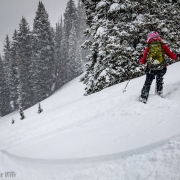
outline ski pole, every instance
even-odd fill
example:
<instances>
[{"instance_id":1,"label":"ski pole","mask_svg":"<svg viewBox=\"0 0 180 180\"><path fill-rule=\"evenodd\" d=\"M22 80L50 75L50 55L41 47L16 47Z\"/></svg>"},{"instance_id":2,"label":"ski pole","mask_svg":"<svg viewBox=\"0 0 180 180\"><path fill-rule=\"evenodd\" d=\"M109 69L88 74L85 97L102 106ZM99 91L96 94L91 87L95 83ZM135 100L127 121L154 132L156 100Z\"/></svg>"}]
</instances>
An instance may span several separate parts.
<instances>
[{"instance_id":1,"label":"ski pole","mask_svg":"<svg viewBox=\"0 0 180 180\"><path fill-rule=\"evenodd\" d=\"M123 88L123 93L126 92L126 88L128 85L131 79L129 77L129 79L124 89Z\"/></svg>"}]
</instances>

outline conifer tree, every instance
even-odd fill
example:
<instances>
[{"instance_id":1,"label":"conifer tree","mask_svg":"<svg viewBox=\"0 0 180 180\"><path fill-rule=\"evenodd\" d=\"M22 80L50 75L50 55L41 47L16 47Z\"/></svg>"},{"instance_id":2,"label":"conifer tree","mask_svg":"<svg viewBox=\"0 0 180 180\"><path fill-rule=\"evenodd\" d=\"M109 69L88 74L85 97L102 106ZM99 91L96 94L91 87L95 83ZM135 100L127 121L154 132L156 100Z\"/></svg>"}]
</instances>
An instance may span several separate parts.
<instances>
[{"instance_id":1,"label":"conifer tree","mask_svg":"<svg viewBox=\"0 0 180 180\"><path fill-rule=\"evenodd\" d=\"M3 64L5 72L6 82L9 89L10 96L9 98L12 110L15 110L15 106L16 96L17 95L15 89L14 75L13 68L14 68L13 66L13 62L11 56L11 43L9 39L8 35L6 35L6 39L5 39L3 51L4 53L3 60Z\"/></svg>"},{"instance_id":2,"label":"conifer tree","mask_svg":"<svg viewBox=\"0 0 180 180\"><path fill-rule=\"evenodd\" d=\"M179 25L180 19L180 7L179 9L180 4L179 4L180 2L176 0L160 0L161 6L158 6L157 11L154 12L157 14L158 19L162 20L157 24L156 28L158 32L160 32L161 37L164 39L165 43L167 43L171 49L172 50L175 52L179 53L180 51L179 47L180 43L180 33L178 29L180 28L180 23ZM150 7L149 9L151 10ZM173 62L172 60L171 62Z\"/></svg>"},{"instance_id":3,"label":"conifer tree","mask_svg":"<svg viewBox=\"0 0 180 180\"><path fill-rule=\"evenodd\" d=\"M38 109L38 114L40 114L43 110L41 107L40 103L39 102Z\"/></svg>"},{"instance_id":4,"label":"conifer tree","mask_svg":"<svg viewBox=\"0 0 180 180\"><path fill-rule=\"evenodd\" d=\"M91 46L91 54L89 58L90 63L88 63L85 76L84 76L83 80L86 85L86 95L99 91L105 88L123 81L140 76L144 73L144 68L139 63L139 57L147 45L146 43L147 35L150 31L158 31L163 39L167 39L169 43L174 42L174 49L178 50L179 34L176 29L177 28L174 24L178 24L179 16L179 11L177 2L169 1L160 1L154 0L150 1L146 0L142 1L132 1L126 0L122 1L110 0L90 0L88 1L82 0L85 6L87 18L87 23L89 27L86 33L90 38L84 43L84 47ZM177 16L169 16L168 12L172 12L169 14L174 14Z\"/></svg>"},{"instance_id":5,"label":"conifer tree","mask_svg":"<svg viewBox=\"0 0 180 180\"><path fill-rule=\"evenodd\" d=\"M17 89L18 83L17 67L17 30L15 30L13 35L11 43L11 47L10 51L11 51L10 55L11 55L12 68L13 74L14 90L14 103L15 109L18 109L18 101L17 103L18 97Z\"/></svg>"},{"instance_id":6,"label":"conifer tree","mask_svg":"<svg viewBox=\"0 0 180 180\"><path fill-rule=\"evenodd\" d=\"M21 106L19 111L21 118L20 116L20 120L26 119L25 118L24 112L22 107Z\"/></svg>"},{"instance_id":7,"label":"conifer tree","mask_svg":"<svg viewBox=\"0 0 180 180\"><path fill-rule=\"evenodd\" d=\"M61 45L63 30L63 28L62 15L61 18L60 23L59 21L56 25L55 43L55 51L56 67L56 86L55 88L56 90L60 88L63 83L62 82L62 65L61 61L62 63L61 54Z\"/></svg>"},{"instance_id":8,"label":"conifer tree","mask_svg":"<svg viewBox=\"0 0 180 180\"><path fill-rule=\"evenodd\" d=\"M16 56L18 68L17 67L18 73L18 99L19 107L21 107L24 109L25 109L33 105L34 101L33 103L34 95L32 89L32 70L31 72L32 66L31 57L32 53L31 42L31 38L29 26L25 18L23 17L22 17L19 27L17 35L17 45L18 47L16 52Z\"/></svg>"},{"instance_id":9,"label":"conifer tree","mask_svg":"<svg viewBox=\"0 0 180 180\"><path fill-rule=\"evenodd\" d=\"M55 77L55 66L54 49L54 45L53 36L50 24L49 17L42 2L39 2L38 9L36 13L36 16L34 20L33 29L32 34L33 32L32 48L33 46L33 54L32 58L33 62L33 88L35 95L35 101L38 102L45 98L49 96L53 93L54 89L55 81L54 83Z\"/></svg>"},{"instance_id":10,"label":"conifer tree","mask_svg":"<svg viewBox=\"0 0 180 180\"><path fill-rule=\"evenodd\" d=\"M77 36L78 42L78 46L81 47L82 44L88 39L85 35L85 33L84 35L86 29L87 29L86 21L86 17L85 10L83 3L82 4L81 0L79 0L78 3L77 9L78 19L78 32ZM87 49L84 49L80 48L81 57L82 57L83 65L86 63L87 59L87 55L91 54L90 53L89 49L85 50Z\"/></svg>"},{"instance_id":11,"label":"conifer tree","mask_svg":"<svg viewBox=\"0 0 180 180\"><path fill-rule=\"evenodd\" d=\"M69 50L68 54L69 60L67 66L68 77L68 81L69 81L78 76L82 73L82 61L81 57L80 48L78 42L76 33L75 28L75 26L73 25L70 33L69 40Z\"/></svg>"},{"instance_id":12,"label":"conifer tree","mask_svg":"<svg viewBox=\"0 0 180 180\"><path fill-rule=\"evenodd\" d=\"M61 49L62 69L62 76L63 74L62 80L64 85L67 81L68 83L68 64L69 59L68 55L69 47L69 38L72 27L72 22L74 22L75 26L76 35L77 35L78 29L78 25L77 21L78 17L76 8L75 4L73 0L69 0L67 4L67 6L64 14L64 18L63 35Z\"/></svg>"},{"instance_id":13,"label":"conifer tree","mask_svg":"<svg viewBox=\"0 0 180 180\"><path fill-rule=\"evenodd\" d=\"M11 123L14 124L15 123L15 119L14 121L13 117Z\"/></svg>"},{"instance_id":14,"label":"conifer tree","mask_svg":"<svg viewBox=\"0 0 180 180\"><path fill-rule=\"evenodd\" d=\"M11 112L10 102L9 97L9 90L6 83L4 70L1 55L0 58L0 116L2 116L6 115Z\"/></svg>"}]
</instances>

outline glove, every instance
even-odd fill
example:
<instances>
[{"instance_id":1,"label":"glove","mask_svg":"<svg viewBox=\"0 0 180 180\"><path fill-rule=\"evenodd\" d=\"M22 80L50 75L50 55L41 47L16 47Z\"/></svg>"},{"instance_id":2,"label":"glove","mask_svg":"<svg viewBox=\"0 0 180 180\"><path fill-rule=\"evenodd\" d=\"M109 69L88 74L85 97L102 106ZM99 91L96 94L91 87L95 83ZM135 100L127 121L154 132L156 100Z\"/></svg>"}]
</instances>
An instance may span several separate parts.
<instances>
[{"instance_id":1,"label":"glove","mask_svg":"<svg viewBox=\"0 0 180 180\"><path fill-rule=\"evenodd\" d=\"M178 58L180 58L180 54L177 54Z\"/></svg>"}]
</instances>

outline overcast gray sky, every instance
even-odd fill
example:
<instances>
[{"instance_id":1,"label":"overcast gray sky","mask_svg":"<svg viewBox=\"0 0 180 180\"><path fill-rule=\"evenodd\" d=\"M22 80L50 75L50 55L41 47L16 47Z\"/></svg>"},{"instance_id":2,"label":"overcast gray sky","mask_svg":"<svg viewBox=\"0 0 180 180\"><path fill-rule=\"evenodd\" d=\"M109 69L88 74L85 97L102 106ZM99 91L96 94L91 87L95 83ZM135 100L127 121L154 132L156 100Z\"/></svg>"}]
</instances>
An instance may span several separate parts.
<instances>
[{"instance_id":1,"label":"overcast gray sky","mask_svg":"<svg viewBox=\"0 0 180 180\"><path fill-rule=\"evenodd\" d=\"M7 33L9 36L11 40L13 33L15 29L18 29L20 21L23 15L29 23L31 30L33 25L33 20L35 17L35 12L37 11L37 7L39 2L39 0L0 0L0 53L2 56L3 48L3 44ZM50 21L52 26L55 27L55 25L58 21L58 18L60 18L60 16L64 14L67 3L70 0L41 0L45 6L47 13L48 11ZM77 5L78 0L74 0L74 1Z\"/></svg>"}]
</instances>

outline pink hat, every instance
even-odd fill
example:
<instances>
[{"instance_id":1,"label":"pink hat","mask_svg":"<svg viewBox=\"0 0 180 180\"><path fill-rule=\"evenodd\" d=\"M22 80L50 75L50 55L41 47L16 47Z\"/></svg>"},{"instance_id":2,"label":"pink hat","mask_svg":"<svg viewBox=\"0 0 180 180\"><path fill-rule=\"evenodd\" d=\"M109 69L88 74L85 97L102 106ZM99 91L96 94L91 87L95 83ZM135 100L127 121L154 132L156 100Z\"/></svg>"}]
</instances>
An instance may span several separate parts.
<instances>
[{"instance_id":1,"label":"pink hat","mask_svg":"<svg viewBox=\"0 0 180 180\"><path fill-rule=\"evenodd\" d=\"M157 33L159 32L152 32L148 35L147 39L147 43L149 43L149 41L153 38L160 38L159 34Z\"/></svg>"}]
</instances>

